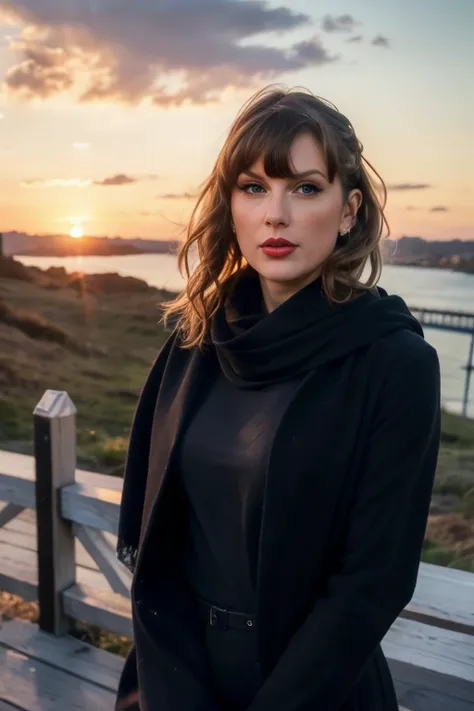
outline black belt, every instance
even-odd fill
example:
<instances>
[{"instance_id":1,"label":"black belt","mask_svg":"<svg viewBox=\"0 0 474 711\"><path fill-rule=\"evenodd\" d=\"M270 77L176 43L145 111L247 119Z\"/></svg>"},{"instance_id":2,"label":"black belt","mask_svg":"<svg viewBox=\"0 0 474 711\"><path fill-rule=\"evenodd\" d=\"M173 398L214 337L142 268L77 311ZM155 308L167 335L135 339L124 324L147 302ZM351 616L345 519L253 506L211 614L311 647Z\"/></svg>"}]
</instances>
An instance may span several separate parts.
<instances>
[{"instance_id":1,"label":"black belt","mask_svg":"<svg viewBox=\"0 0 474 711\"><path fill-rule=\"evenodd\" d=\"M199 614L201 619L211 626L225 630L230 628L251 631L255 630L256 626L256 616L251 614L227 610L218 607L202 599L198 599Z\"/></svg>"}]
</instances>

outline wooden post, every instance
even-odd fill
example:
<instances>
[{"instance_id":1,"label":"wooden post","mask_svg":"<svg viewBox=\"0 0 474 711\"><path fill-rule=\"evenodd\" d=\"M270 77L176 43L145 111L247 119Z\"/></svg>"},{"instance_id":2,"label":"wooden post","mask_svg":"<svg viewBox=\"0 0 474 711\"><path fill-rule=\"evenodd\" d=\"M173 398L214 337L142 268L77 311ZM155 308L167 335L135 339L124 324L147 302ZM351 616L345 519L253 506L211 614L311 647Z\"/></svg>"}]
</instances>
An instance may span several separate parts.
<instances>
[{"instance_id":1,"label":"wooden post","mask_svg":"<svg viewBox=\"0 0 474 711\"><path fill-rule=\"evenodd\" d=\"M466 370L466 376L464 393L463 402L463 415L468 418L469 397L470 383L471 377L471 373L474 369L474 364L473 360L474 352L474 331L473 331L471 339Z\"/></svg>"},{"instance_id":2,"label":"wooden post","mask_svg":"<svg viewBox=\"0 0 474 711\"><path fill-rule=\"evenodd\" d=\"M75 583L75 568L74 537L71 523L61 517L60 504L60 488L74 483L76 463L76 431L75 427L76 409L66 392L47 390L34 410L34 439L36 478L35 484L36 496L38 576L39 624L40 628L55 635L63 634L71 628L73 621L64 614L61 593Z\"/></svg>"}]
</instances>

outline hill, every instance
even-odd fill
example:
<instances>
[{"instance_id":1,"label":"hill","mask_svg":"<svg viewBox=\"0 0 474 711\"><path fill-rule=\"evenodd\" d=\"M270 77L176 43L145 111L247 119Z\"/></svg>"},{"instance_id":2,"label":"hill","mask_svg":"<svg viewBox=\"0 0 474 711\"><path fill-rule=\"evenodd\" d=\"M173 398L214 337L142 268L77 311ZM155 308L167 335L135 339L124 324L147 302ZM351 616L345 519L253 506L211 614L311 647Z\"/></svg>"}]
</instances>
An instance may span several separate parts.
<instances>
[{"instance_id":1,"label":"hill","mask_svg":"<svg viewBox=\"0 0 474 711\"><path fill-rule=\"evenodd\" d=\"M75 256L79 254L84 255L107 256L121 254L160 253L168 253L175 252L178 248L180 243L175 240L149 240L137 238L130 239L99 237L86 237L79 239L74 239L67 235L62 234L56 235L31 235L14 231L3 233L3 256Z\"/></svg>"},{"instance_id":2,"label":"hill","mask_svg":"<svg viewBox=\"0 0 474 711\"><path fill-rule=\"evenodd\" d=\"M468 262L474 259L474 240L461 240L457 239L442 241L431 241L416 237L405 236L397 240L386 240L383 244L384 261L389 264L417 264L425 263L430 266L444 266L448 265L454 267L460 262Z\"/></svg>"}]
</instances>

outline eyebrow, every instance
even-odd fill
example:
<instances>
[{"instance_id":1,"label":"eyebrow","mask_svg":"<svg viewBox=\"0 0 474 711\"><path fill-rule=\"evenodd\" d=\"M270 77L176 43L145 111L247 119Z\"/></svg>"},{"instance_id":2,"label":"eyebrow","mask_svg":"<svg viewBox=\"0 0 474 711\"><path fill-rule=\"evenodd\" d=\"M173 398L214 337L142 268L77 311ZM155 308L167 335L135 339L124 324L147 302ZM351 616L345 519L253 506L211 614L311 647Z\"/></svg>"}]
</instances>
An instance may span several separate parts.
<instances>
[{"instance_id":1,"label":"eyebrow","mask_svg":"<svg viewBox=\"0 0 474 711\"><path fill-rule=\"evenodd\" d=\"M318 174L327 180L327 177L320 171L316 169L311 169L306 171L298 173L294 173L292 177L294 179L298 179L306 177L313 174ZM244 170L243 173L248 175L257 179L262 179L262 176L250 170Z\"/></svg>"}]
</instances>

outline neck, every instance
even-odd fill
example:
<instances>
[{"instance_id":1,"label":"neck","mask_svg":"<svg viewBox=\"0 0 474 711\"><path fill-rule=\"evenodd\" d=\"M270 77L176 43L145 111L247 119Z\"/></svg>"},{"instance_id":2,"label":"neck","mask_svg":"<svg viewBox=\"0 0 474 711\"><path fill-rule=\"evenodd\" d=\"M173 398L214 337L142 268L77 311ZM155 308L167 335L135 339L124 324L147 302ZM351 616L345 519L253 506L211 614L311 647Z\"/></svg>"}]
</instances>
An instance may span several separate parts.
<instances>
[{"instance_id":1,"label":"neck","mask_svg":"<svg viewBox=\"0 0 474 711\"><path fill-rule=\"evenodd\" d=\"M260 275L260 281L265 308L268 313L272 312L288 299L319 276L320 270L311 273L300 279L288 281L274 281L266 279Z\"/></svg>"}]
</instances>

